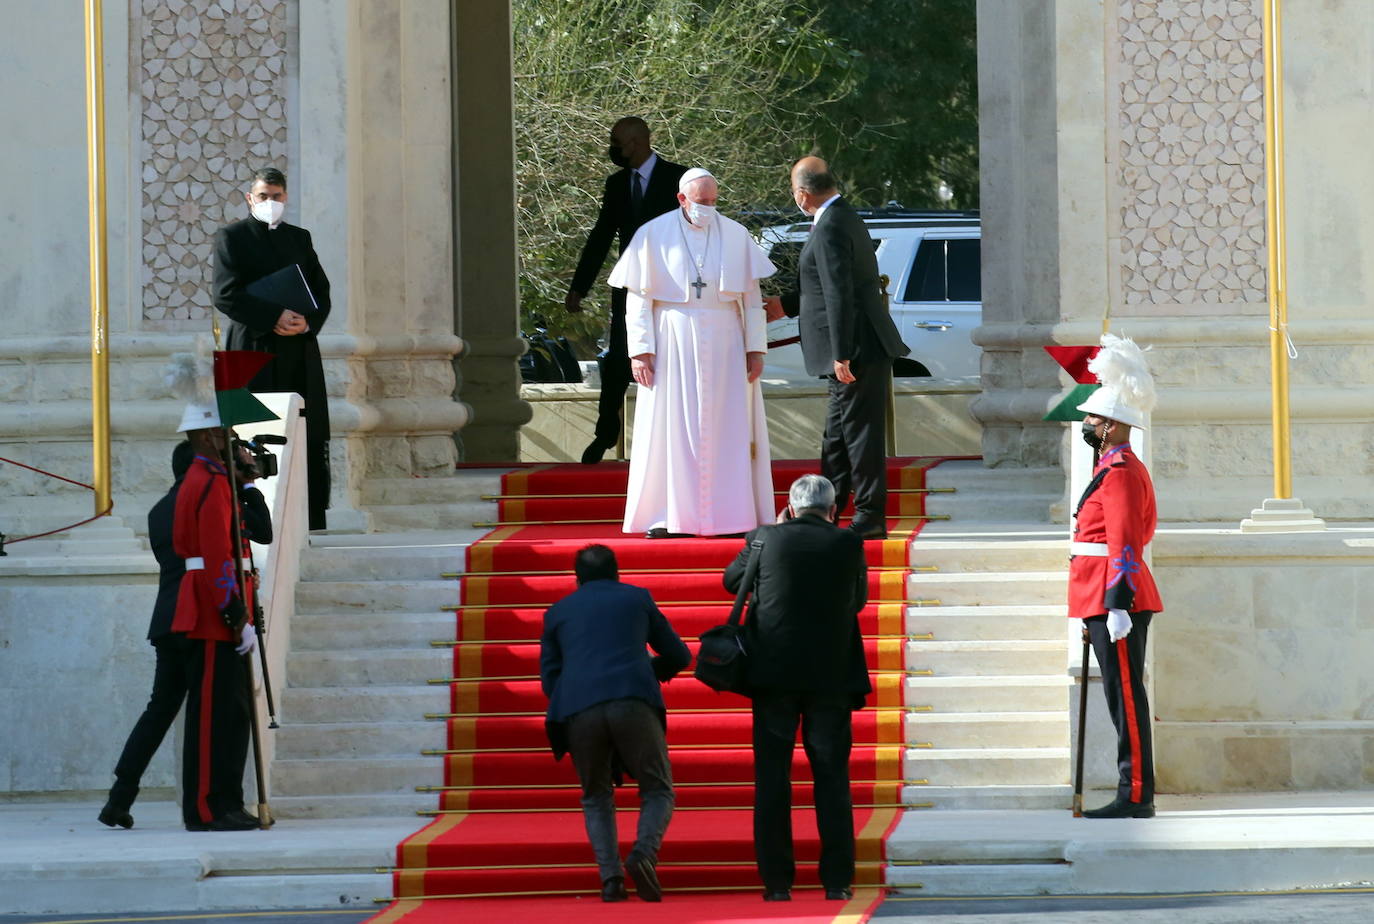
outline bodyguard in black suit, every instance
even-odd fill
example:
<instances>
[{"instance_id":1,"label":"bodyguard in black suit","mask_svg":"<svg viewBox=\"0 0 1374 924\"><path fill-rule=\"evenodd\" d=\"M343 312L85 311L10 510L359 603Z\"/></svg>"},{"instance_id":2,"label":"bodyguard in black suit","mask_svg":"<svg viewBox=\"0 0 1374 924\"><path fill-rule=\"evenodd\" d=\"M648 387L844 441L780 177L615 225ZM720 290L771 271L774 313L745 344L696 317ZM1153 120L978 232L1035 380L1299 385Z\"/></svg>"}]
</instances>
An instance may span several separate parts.
<instances>
[{"instance_id":1,"label":"bodyguard in black suit","mask_svg":"<svg viewBox=\"0 0 1374 924\"><path fill-rule=\"evenodd\" d=\"M218 229L214 239L213 295L215 308L231 318L227 333L227 349L269 352L276 357L248 385L253 392L297 392L305 400L309 529L325 529L330 493L329 443L330 427L325 381L317 338L330 313L330 287L307 230L280 221L287 197L285 176L274 168L258 170L246 198L253 216ZM306 316L249 295L245 290L252 282L293 264L299 264L319 309Z\"/></svg>"},{"instance_id":2,"label":"bodyguard in black suit","mask_svg":"<svg viewBox=\"0 0 1374 924\"><path fill-rule=\"evenodd\" d=\"M815 216L813 228L799 256L799 288L770 304L770 321L785 315L800 318L800 337L806 372L829 380L829 401L821 451L821 471L835 486L838 507L843 510L852 492L856 511L850 527L867 539L886 537L886 460L885 437L886 407L894 359L909 352L884 304L873 243L859 214L836 192L836 184L823 160L809 156L798 162L792 170L793 197L805 213Z\"/></svg>"},{"instance_id":3,"label":"bodyguard in black suit","mask_svg":"<svg viewBox=\"0 0 1374 924\"><path fill-rule=\"evenodd\" d=\"M627 246L635 231L646 221L677 208L678 181L687 168L659 158L650 147L650 131L642 118L628 117L617 121L611 131L609 158L620 169L607 178L598 216L585 244L565 302L568 312L580 312L581 304L603 266L613 238L618 238L619 252ZM624 396L631 379L625 324L626 290L612 287L610 336L606 353L601 362L601 388L594 439L581 456L584 463L595 463L617 442L622 428L621 414Z\"/></svg>"},{"instance_id":4,"label":"bodyguard in black suit","mask_svg":"<svg viewBox=\"0 0 1374 924\"><path fill-rule=\"evenodd\" d=\"M813 777L817 826L821 841L819 872L828 899L849 899L855 866L855 839L848 764L852 743L852 711L861 708L871 689L857 616L867 599L867 574L862 540L855 532L835 527L835 488L822 476L805 475L792 484L783 522L750 532L745 547L724 573L725 588L736 593L747 566L750 541L763 539L753 603L745 621L745 647L749 657L747 676L752 698L755 783L754 839L758 867L768 901L788 900L795 875L791 820L791 764L798 723Z\"/></svg>"},{"instance_id":5,"label":"bodyguard in black suit","mask_svg":"<svg viewBox=\"0 0 1374 924\"><path fill-rule=\"evenodd\" d=\"M656 874L657 853L674 807L671 769L666 748L666 712L660 685L690 664L690 652L644 588L618 582L616 555L605 545L590 545L578 551L574 565L579 588L546 610L541 645L541 682L549 703L547 718L551 726L561 726L581 784L584 819L602 879L602 901L619 901L625 898L624 877L619 854L612 781L612 759L616 756L638 784L641 807L635 844L624 862L642 900L659 901L662 895ZM657 655L651 659L645 650L646 643Z\"/></svg>"},{"instance_id":6,"label":"bodyguard in black suit","mask_svg":"<svg viewBox=\"0 0 1374 924\"><path fill-rule=\"evenodd\" d=\"M156 651L155 671L150 699L128 738L114 771L116 780L97 819L105 825L132 828L133 820L130 810L138 794L141 778L182 706L188 692L192 644L184 635L170 631L186 562L173 551L172 532L176 499L183 479L196 454L189 442L183 440L175 447L172 458L174 482L168 492L153 505L148 514L149 545L160 567L158 590L146 638ZM264 496L254 487L240 486L244 530L252 540L266 544L272 541L271 519Z\"/></svg>"}]
</instances>

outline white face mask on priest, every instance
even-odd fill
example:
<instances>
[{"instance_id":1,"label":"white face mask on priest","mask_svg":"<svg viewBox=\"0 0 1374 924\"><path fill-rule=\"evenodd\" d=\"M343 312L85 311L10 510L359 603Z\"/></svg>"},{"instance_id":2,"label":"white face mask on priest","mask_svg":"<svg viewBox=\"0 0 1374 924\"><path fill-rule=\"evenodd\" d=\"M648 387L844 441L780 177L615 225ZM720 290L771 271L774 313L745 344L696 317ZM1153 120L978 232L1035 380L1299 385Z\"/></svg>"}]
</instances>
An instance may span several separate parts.
<instances>
[{"instance_id":1,"label":"white face mask on priest","mask_svg":"<svg viewBox=\"0 0 1374 924\"><path fill-rule=\"evenodd\" d=\"M718 189L716 180L708 174L685 183L677 195L678 200L688 221L697 227L704 228L709 226L715 218Z\"/></svg>"}]
</instances>

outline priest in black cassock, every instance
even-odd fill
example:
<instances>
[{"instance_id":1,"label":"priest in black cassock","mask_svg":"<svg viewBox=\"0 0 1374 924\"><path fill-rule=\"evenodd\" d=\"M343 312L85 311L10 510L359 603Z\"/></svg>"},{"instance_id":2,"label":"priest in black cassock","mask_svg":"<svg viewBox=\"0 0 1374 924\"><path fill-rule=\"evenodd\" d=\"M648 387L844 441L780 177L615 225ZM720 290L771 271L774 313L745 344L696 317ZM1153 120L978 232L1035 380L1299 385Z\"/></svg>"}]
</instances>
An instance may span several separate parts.
<instances>
[{"instance_id":1,"label":"priest in black cassock","mask_svg":"<svg viewBox=\"0 0 1374 924\"><path fill-rule=\"evenodd\" d=\"M315 253L308 230L281 221L288 195L286 176L274 167L257 170L245 195L251 216L217 230L214 240L213 295L215 308L229 317L227 349L269 352L276 357L248 385L253 392L297 392L305 401L309 529L325 529L330 495L329 439L330 428L324 376L317 338L330 313L329 282ZM318 308L305 315L246 293L246 288L256 281L290 265L298 263Z\"/></svg>"}]
</instances>

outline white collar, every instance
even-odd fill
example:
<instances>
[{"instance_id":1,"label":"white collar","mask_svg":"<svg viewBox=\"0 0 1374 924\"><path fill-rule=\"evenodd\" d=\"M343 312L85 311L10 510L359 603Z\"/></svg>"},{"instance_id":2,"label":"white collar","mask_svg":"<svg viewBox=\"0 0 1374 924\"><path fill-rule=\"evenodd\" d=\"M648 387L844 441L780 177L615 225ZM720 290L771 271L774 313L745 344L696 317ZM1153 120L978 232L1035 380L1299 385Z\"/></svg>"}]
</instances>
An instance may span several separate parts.
<instances>
[{"instance_id":1,"label":"white collar","mask_svg":"<svg viewBox=\"0 0 1374 924\"><path fill-rule=\"evenodd\" d=\"M658 158L655 152L651 152L649 156L638 168L632 168L633 171L639 173L646 188L652 172Z\"/></svg>"},{"instance_id":2,"label":"white collar","mask_svg":"<svg viewBox=\"0 0 1374 924\"><path fill-rule=\"evenodd\" d=\"M828 199L818 208L813 217L813 225L817 222L825 210L834 202L842 196L838 192Z\"/></svg>"}]
</instances>

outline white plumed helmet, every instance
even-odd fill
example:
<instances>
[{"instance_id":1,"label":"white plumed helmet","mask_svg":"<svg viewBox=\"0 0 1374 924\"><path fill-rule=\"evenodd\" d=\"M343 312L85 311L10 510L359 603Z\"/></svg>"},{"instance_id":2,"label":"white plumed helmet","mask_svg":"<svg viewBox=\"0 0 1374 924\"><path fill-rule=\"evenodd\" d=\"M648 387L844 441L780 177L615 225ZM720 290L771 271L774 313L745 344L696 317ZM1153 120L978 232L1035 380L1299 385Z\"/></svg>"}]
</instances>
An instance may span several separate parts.
<instances>
[{"instance_id":1,"label":"white plumed helmet","mask_svg":"<svg viewBox=\"0 0 1374 924\"><path fill-rule=\"evenodd\" d=\"M1077 409L1085 413L1124 423L1132 427L1144 429L1150 413L1156 405L1155 385L1142 349L1131 339L1103 333L1100 350L1088 364L1088 369L1098 377L1101 387L1090 395Z\"/></svg>"}]
</instances>

